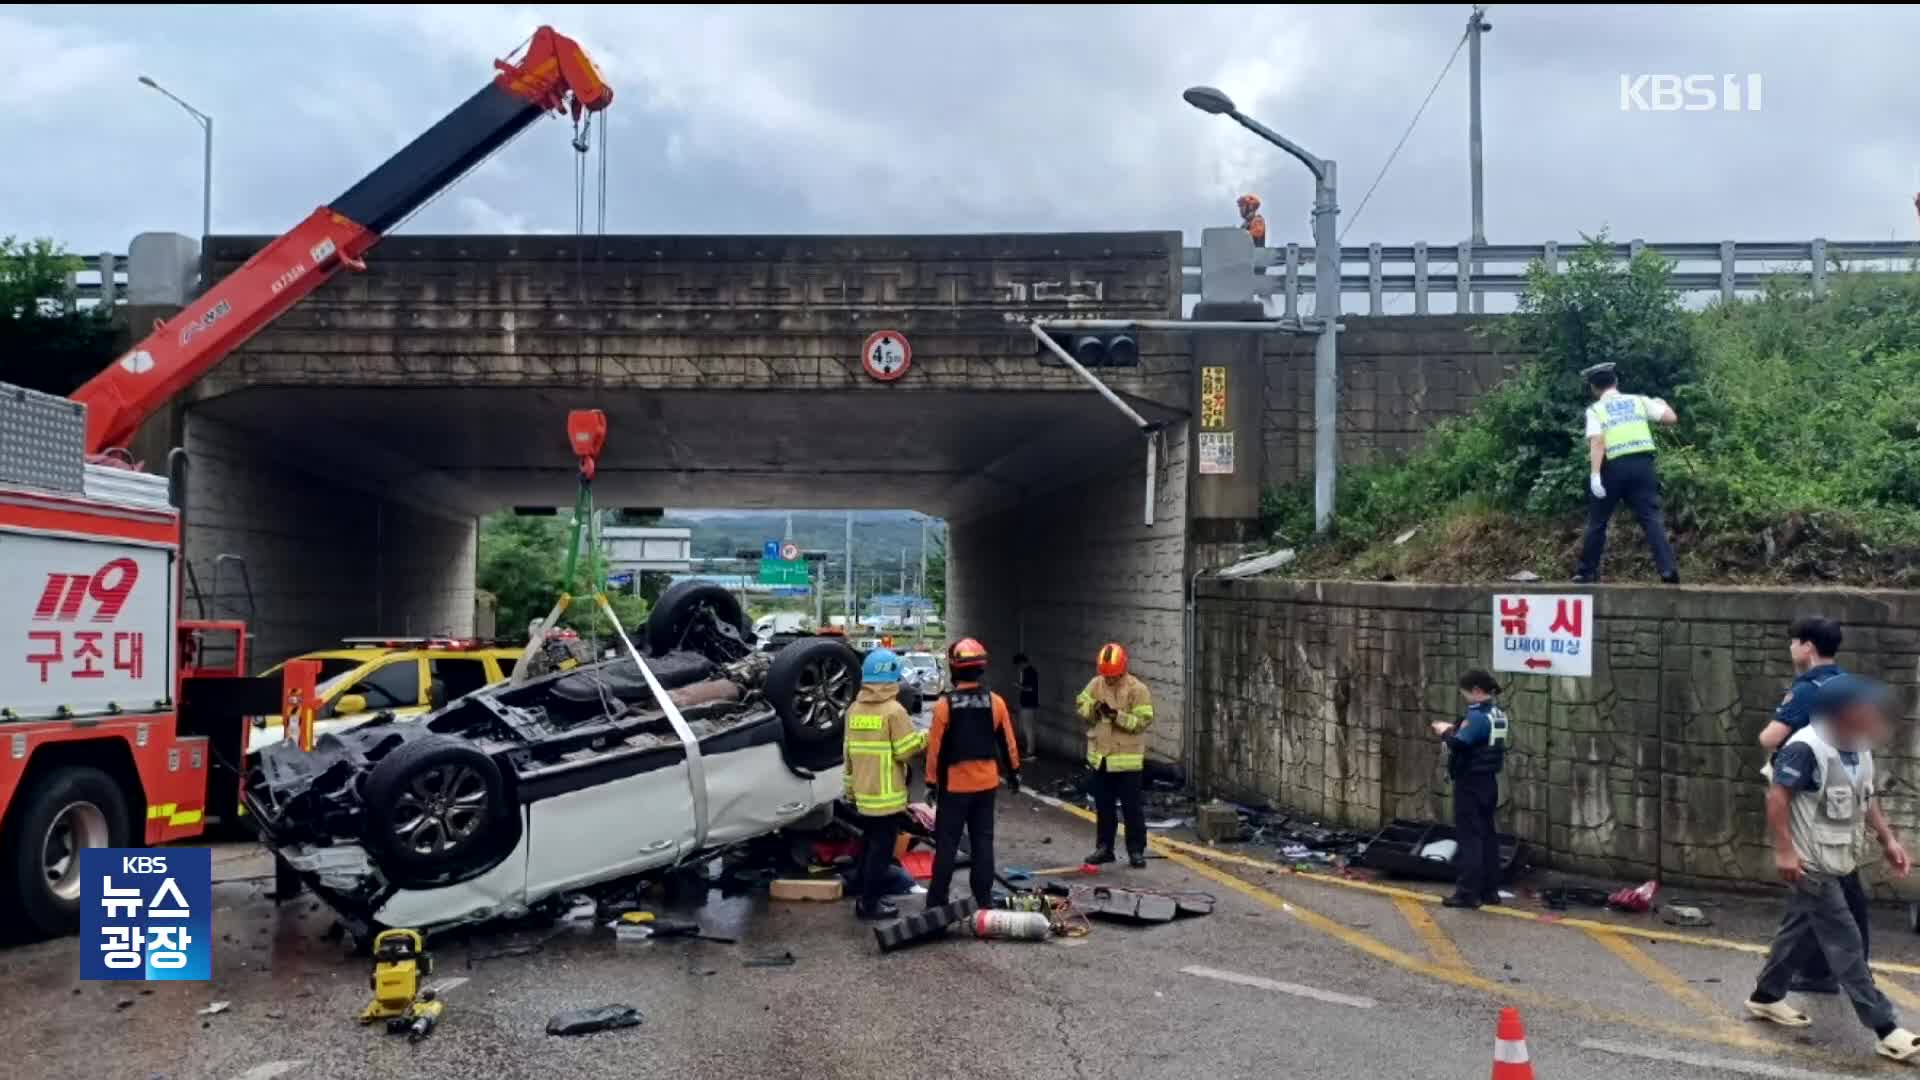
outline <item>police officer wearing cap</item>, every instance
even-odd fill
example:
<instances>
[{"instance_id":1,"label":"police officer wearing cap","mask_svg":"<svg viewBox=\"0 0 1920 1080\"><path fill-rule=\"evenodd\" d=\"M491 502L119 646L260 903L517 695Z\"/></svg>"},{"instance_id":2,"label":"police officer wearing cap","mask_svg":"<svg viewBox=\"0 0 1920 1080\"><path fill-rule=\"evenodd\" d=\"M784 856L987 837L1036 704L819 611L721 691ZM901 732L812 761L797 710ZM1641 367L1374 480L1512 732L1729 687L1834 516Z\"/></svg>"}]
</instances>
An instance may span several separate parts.
<instances>
[{"instance_id":1,"label":"police officer wearing cap","mask_svg":"<svg viewBox=\"0 0 1920 1080\"><path fill-rule=\"evenodd\" d=\"M1619 393L1614 363L1601 363L1582 370L1595 400L1586 411L1585 432L1589 447L1590 493L1588 520L1575 582L1590 583L1597 580L1609 523L1618 502L1625 501L1644 530L1662 581L1678 584L1678 570L1662 518L1652 425L1675 425L1679 419L1670 404L1659 398Z\"/></svg>"}]
</instances>

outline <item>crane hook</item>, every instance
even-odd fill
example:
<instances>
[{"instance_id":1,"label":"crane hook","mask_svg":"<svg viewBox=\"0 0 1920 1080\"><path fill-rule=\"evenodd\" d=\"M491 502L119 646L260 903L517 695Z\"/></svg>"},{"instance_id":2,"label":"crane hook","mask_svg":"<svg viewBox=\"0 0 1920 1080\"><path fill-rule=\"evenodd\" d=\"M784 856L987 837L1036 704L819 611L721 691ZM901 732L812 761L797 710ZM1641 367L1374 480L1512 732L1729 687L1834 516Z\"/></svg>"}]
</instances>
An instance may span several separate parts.
<instances>
[{"instance_id":1,"label":"crane hook","mask_svg":"<svg viewBox=\"0 0 1920 1080\"><path fill-rule=\"evenodd\" d=\"M584 154L588 152L590 142L589 138L592 119L592 113L587 113L584 120L576 119L575 132L572 145L577 152Z\"/></svg>"}]
</instances>

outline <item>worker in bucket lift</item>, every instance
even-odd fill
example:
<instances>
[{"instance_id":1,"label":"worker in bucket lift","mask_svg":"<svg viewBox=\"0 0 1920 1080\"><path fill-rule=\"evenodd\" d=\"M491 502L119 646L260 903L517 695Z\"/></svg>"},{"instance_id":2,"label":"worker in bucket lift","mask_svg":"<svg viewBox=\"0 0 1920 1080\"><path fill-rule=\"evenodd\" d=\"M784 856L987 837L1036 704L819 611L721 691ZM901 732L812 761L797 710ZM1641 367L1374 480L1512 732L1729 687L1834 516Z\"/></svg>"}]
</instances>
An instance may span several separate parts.
<instances>
[{"instance_id":1,"label":"worker in bucket lift","mask_svg":"<svg viewBox=\"0 0 1920 1080\"><path fill-rule=\"evenodd\" d=\"M863 662L861 690L849 709L845 724L844 771L846 795L851 798L862 825L861 893L854 911L861 920L897 917L897 909L884 894L899 828L898 816L908 807L907 762L927 749L927 735L916 727L898 699L901 665L897 655L883 648L869 653Z\"/></svg>"},{"instance_id":2,"label":"worker in bucket lift","mask_svg":"<svg viewBox=\"0 0 1920 1080\"><path fill-rule=\"evenodd\" d=\"M1261 204L1258 196L1250 192L1239 197L1237 205L1241 218L1241 228L1248 232L1255 247L1264 248L1266 244L1267 230L1264 218L1258 211Z\"/></svg>"},{"instance_id":3,"label":"worker in bucket lift","mask_svg":"<svg viewBox=\"0 0 1920 1080\"><path fill-rule=\"evenodd\" d=\"M1793 735L1774 756L1765 812L1778 874L1789 885L1786 907L1754 989L1744 1006L1750 1014L1786 1027L1807 1027L1811 1019L1783 1000L1810 947L1821 952L1862 1024L1875 1032L1877 1054L1905 1063L1920 1056L1920 1036L1900 1026L1892 1005L1875 983L1867 962L1864 944L1840 880L1856 871L1863 830L1872 830L1895 877L1905 877L1911 868L1909 856L1891 828L1876 798L1873 747L1889 741L1889 693L1881 683L1855 675L1840 675L1822 684L1814 694L1811 722Z\"/></svg>"},{"instance_id":4,"label":"worker in bucket lift","mask_svg":"<svg viewBox=\"0 0 1920 1080\"><path fill-rule=\"evenodd\" d=\"M925 901L928 910L946 905L963 830L969 838L971 894L983 909L990 905L996 867L994 854L995 794L1003 775L1014 793L1020 792L1018 740L1005 699L983 687L989 658L985 647L972 637L956 641L947 652L953 689L934 704L927 754L927 786L935 807L935 859Z\"/></svg>"},{"instance_id":5,"label":"worker in bucket lift","mask_svg":"<svg viewBox=\"0 0 1920 1080\"><path fill-rule=\"evenodd\" d=\"M1434 722L1431 730L1443 739L1449 751L1448 770L1452 782L1456 850L1454 861L1458 873L1455 891L1442 902L1448 908L1474 908L1501 903L1498 887L1501 865L1495 818L1498 801L1498 781L1510 735L1508 715L1494 701L1501 688L1487 671L1476 669L1467 671L1459 680L1459 688L1468 705L1460 723Z\"/></svg>"},{"instance_id":6,"label":"worker in bucket lift","mask_svg":"<svg viewBox=\"0 0 1920 1080\"><path fill-rule=\"evenodd\" d=\"M1097 674L1076 698L1077 712L1088 728L1088 766L1095 771L1093 789L1096 802L1096 848L1085 861L1097 865L1115 862L1114 843L1117 834L1116 803L1125 820L1125 833L1130 867L1139 868L1146 866L1147 833L1142 802L1142 778L1145 761L1146 735L1154 716L1150 693L1145 684L1129 673L1127 651L1118 643L1107 643L1097 654Z\"/></svg>"}]
</instances>

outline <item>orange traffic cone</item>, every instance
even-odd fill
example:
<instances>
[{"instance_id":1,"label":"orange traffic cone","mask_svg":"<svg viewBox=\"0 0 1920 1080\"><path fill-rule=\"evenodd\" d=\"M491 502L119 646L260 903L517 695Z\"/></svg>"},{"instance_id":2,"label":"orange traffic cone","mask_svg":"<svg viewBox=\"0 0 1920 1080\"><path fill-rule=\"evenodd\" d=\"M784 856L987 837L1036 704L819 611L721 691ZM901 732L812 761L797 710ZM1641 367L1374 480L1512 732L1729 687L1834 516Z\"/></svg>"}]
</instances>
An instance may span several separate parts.
<instances>
[{"instance_id":1,"label":"orange traffic cone","mask_svg":"<svg viewBox=\"0 0 1920 1080\"><path fill-rule=\"evenodd\" d=\"M1491 1080L1535 1080L1526 1043L1524 1027L1517 1009L1505 1006L1500 1013L1497 1027Z\"/></svg>"}]
</instances>

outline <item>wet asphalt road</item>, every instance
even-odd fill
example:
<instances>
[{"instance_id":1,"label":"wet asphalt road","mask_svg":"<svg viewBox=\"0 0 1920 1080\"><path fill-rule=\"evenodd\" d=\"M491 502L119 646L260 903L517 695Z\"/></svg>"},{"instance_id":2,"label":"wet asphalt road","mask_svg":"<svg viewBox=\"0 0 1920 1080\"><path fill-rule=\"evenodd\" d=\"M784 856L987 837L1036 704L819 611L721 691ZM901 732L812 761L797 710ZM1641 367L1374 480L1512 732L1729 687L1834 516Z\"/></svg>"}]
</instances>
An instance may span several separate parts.
<instances>
[{"instance_id":1,"label":"wet asphalt road","mask_svg":"<svg viewBox=\"0 0 1920 1080\"><path fill-rule=\"evenodd\" d=\"M134 1078L509 1077L1167 1077L1487 1077L1499 1005L1519 1002L1541 1080L1621 1080L1748 1074L1808 1078L1883 1072L1847 1011L1831 998L1802 1001L1817 1025L1802 1037L1738 1020L1736 1012L1759 958L1722 948L1591 934L1572 927L1439 909L1280 873L1234 868L1245 892L1175 856L1101 879L1217 896L1213 916L1144 928L1100 924L1082 941L982 943L959 937L884 957L848 905L773 903L763 896L711 901L686 913L740 944L615 942L610 931L552 928L481 932L434 947L448 1008L440 1030L419 1046L353 1022L365 1002L368 965L322 939L331 919L306 898L277 908L267 897L266 861L248 845L216 850L215 979L211 984L79 983L74 939L0 949L0 1075ZM1001 793L1000 863L1038 869L1078 862L1091 827L1060 810ZM544 1035L547 1018L563 1009L617 1003L639 1007L644 1026L570 1039ZM1767 904L1729 901L1711 935L1764 938ZM1887 927L1875 951L1881 959L1914 961L1913 937ZM746 958L792 952L791 967L746 967ZM232 1002L220 1016L195 1015L215 999Z\"/></svg>"}]
</instances>

